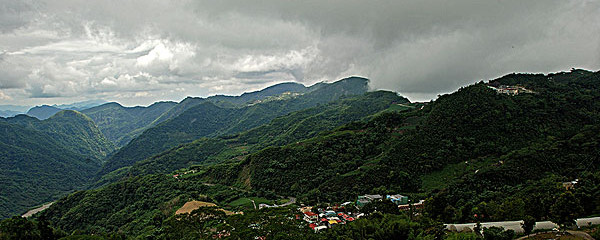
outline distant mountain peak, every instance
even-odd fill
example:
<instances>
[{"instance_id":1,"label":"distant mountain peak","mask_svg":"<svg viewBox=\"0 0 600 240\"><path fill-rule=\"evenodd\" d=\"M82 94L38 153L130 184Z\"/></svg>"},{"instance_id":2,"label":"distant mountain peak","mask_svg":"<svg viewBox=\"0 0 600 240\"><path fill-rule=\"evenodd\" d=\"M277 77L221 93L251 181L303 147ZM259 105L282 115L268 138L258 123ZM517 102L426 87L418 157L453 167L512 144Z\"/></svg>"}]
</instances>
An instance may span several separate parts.
<instances>
[{"instance_id":1,"label":"distant mountain peak","mask_svg":"<svg viewBox=\"0 0 600 240\"><path fill-rule=\"evenodd\" d=\"M55 107L47 105L43 105L41 106L37 106L30 109L26 114L30 116L35 117L41 120L47 119L58 112L62 110L62 109Z\"/></svg>"}]
</instances>

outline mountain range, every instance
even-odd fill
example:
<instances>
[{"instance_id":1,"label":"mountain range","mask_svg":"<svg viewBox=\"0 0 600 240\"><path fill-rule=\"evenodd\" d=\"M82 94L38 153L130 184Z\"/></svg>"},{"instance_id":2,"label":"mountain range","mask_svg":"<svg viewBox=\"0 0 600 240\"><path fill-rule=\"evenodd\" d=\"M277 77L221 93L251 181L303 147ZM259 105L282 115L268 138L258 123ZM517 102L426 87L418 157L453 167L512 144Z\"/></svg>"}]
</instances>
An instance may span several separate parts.
<instances>
[{"instance_id":1,"label":"mountain range","mask_svg":"<svg viewBox=\"0 0 600 240\"><path fill-rule=\"evenodd\" d=\"M95 101L78 104L54 106L44 105L30 109L28 113L37 117L22 115L0 119L6 133L2 149L4 153L1 168L5 179L0 196L3 200L2 217L6 217L38 204L54 199L72 190L86 188L92 183L90 179L99 179L104 175L121 167L128 167L139 161L168 149L204 136L215 136L226 133L236 133L266 123L275 117L330 101L346 95L361 94L367 90L367 80L360 78L347 78L331 84L323 83L308 87L295 83L285 83L272 86L260 91L246 93L239 96L214 96L206 98L187 98L180 102L158 102L147 107L124 107L117 103L107 103L90 108L86 107L100 103ZM59 109L59 107L84 107L81 111ZM36 177L27 178L28 174Z\"/></svg>"},{"instance_id":2,"label":"mountain range","mask_svg":"<svg viewBox=\"0 0 600 240\"><path fill-rule=\"evenodd\" d=\"M102 100L86 100L88 101L77 102L69 104L53 105L44 105L32 107L28 106L8 105L0 105L0 117L13 117L20 114L26 114L30 116L35 117L41 120L47 119L58 112L62 110L73 110L80 111L106 103L106 101Z\"/></svg>"},{"instance_id":3,"label":"mountain range","mask_svg":"<svg viewBox=\"0 0 600 240\"><path fill-rule=\"evenodd\" d=\"M474 83L430 102L414 103L396 93L387 91L368 91L369 79L353 77L307 87L296 83L285 83L237 96L188 97L180 102L158 102L146 107L124 107L117 103L107 103L80 111L60 111L44 121L23 115L0 119L0 131L7 133L1 142L2 159L1 218L20 213L29 207L59 198L54 204L36 217L67 233L90 234L108 237L121 234L143 238L213 238L216 232L224 232L242 238L266 235L274 238L281 230L298 239L323 239L367 231L362 226L381 223L380 229L409 229L426 237L446 236L440 223L534 219L553 220L560 199L567 198L578 207L569 208L574 216L589 216L600 212L600 73L574 69L569 72L546 74L511 74L486 82ZM402 215L395 206L389 210L383 205L371 206L381 211L355 224L340 226L320 235L294 221L295 208L253 210L252 203L278 203L289 198L309 206L324 206L355 201L358 195L369 194L391 195L399 193L417 199L424 199L426 204L418 216ZM229 211L243 211L244 215L226 215L213 209L197 210L187 215L176 215L175 211L191 200L211 202ZM576 181L576 188L565 189L562 183Z\"/></svg>"}]
</instances>

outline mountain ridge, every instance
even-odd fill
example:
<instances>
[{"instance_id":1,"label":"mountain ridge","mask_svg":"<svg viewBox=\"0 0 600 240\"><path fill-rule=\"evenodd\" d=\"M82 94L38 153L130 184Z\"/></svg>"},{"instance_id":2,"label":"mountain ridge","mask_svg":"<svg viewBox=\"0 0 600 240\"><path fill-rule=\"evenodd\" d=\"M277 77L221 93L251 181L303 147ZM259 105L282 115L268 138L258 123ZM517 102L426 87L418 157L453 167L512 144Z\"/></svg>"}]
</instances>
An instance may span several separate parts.
<instances>
[{"instance_id":1,"label":"mountain ridge","mask_svg":"<svg viewBox=\"0 0 600 240\"><path fill-rule=\"evenodd\" d=\"M144 131L141 135L122 148L108 159L99 176L106 174L114 170L124 167L183 143L190 142L204 136L213 136L237 133L263 124L278 116L334 100L344 95L358 94L366 92L368 80L363 78L346 78L319 88L305 94L283 100L273 101L237 108L220 107L209 101L204 101L192 106L176 117L172 118ZM207 125L204 123L216 123L213 119L222 119L218 124ZM209 110L214 114L208 115L204 113Z\"/></svg>"}]
</instances>

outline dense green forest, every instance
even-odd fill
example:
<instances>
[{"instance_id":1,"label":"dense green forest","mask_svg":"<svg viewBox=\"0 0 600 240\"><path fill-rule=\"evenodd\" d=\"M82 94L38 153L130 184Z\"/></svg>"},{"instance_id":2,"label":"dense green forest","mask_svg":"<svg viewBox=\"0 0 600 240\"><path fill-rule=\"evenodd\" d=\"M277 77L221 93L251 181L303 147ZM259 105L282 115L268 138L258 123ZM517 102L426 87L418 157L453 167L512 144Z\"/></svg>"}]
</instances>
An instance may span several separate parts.
<instances>
[{"instance_id":1,"label":"dense green forest","mask_svg":"<svg viewBox=\"0 0 600 240\"><path fill-rule=\"evenodd\" d=\"M331 103L291 113L274 119L269 123L236 135L223 136L216 138L203 138L174 148L157 155L134 164L130 171L134 175L157 173L169 173L176 170L196 165L213 164L228 161L236 161L246 155L260 150L268 146L279 146L310 138L325 130L331 130L346 123L360 120L372 114L389 109L394 104L408 103L407 99L400 97L394 92L377 91L360 95L343 97Z\"/></svg>"},{"instance_id":2,"label":"dense green forest","mask_svg":"<svg viewBox=\"0 0 600 240\"><path fill-rule=\"evenodd\" d=\"M445 232L442 223L454 223L517 220L541 221L548 220L567 225L570 218L600 214L600 73L574 69L569 72L550 74L512 74L487 82L476 83L427 103L411 103L394 93L382 91L366 93L366 80L357 78L351 83L319 84L297 95L258 99L250 105L241 106L236 103L185 99L192 105L169 119L147 130L110 158L104 172L124 167L108 175L114 182L93 190L80 191L63 198L31 221L15 218L0 222L0 237L16 229L41 236L43 231L55 237L91 234L99 238L197 239L218 237L221 232L234 239L264 237L273 239L513 239L516 233L498 228L485 228L483 234ZM408 195L413 199L425 199L425 209L415 216L385 205L367 206L363 210L368 215L346 225L341 225L317 234L296 217L295 206L255 210L250 202L277 203L288 197L296 197L299 204L323 206L355 200L361 194L398 194ZM191 199L215 203L218 207L201 208L188 214L175 214L176 210ZM528 89L525 93L514 95L499 93L494 89L506 85ZM228 215L221 208L245 213ZM572 183L573 187L565 188L564 182Z\"/></svg>"},{"instance_id":3,"label":"dense green forest","mask_svg":"<svg viewBox=\"0 0 600 240\"><path fill-rule=\"evenodd\" d=\"M398 113L382 114L365 124L351 124L327 135L282 147L270 147L249 156L243 162L207 168L204 180L243 186L249 189L303 197L306 202L343 201L368 192L392 193L399 192L423 194L432 191L433 201L442 205L431 204L431 214L448 222L474 221L473 215L482 210L477 205L493 202L497 208L489 211L499 211L507 207L501 204L521 204L521 210L527 206L542 206L546 209L531 208L521 212L485 214L487 220L518 219L528 215L541 219L549 219L549 204L540 204L544 201L552 202L565 188L555 187L564 181L580 179L582 183L575 193L585 205L581 215L598 213L600 191L595 185L599 168L598 135L600 105L599 98L600 74L577 70L572 72L547 75L511 75L492 81L491 84L520 84L536 93L513 96L498 94L482 82L463 88L452 94L442 96L422 109ZM531 198L529 185L542 185L536 189L541 197ZM443 183L428 189L422 187L432 181L431 174L438 177L435 181ZM438 178L451 176L456 169L464 171L447 180Z\"/></svg>"},{"instance_id":4,"label":"dense green forest","mask_svg":"<svg viewBox=\"0 0 600 240\"><path fill-rule=\"evenodd\" d=\"M42 121L32 117L21 115L11 118L0 118L0 131L2 135L0 142L0 217L4 218L16 214L22 213L27 209L44 202L51 201L74 189L85 187L101 166L101 160L114 150L113 144L104 137L89 118L78 112L67 110L58 113L48 119Z\"/></svg>"},{"instance_id":5,"label":"dense green forest","mask_svg":"<svg viewBox=\"0 0 600 240\"><path fill-rule=\"evenodd\" d=\"M363 78L348 78L329 84L321 84L320 87L299 96L275 101L268 101L239 108L231 108L219 106L211 101L206 101L189 108L179 115L143 132L140 136L134 139L108 159L99 175L103 175L122 167L131 166L136 162L164 151L181 144L191 142L202 137L212 137L227 134L233 134L248 130L266 123L278 116L308 108L335 100L342 96L349 95L363 94L367 89L368 80Z\"/></svg>"}]
</instances>

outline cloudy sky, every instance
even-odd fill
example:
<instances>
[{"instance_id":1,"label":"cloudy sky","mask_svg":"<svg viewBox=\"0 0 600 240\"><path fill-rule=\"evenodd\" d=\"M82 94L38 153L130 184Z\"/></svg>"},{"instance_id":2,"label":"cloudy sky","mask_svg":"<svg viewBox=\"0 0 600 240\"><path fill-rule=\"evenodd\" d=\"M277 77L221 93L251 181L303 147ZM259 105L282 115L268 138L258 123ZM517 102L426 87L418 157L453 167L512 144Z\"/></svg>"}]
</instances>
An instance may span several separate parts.
<instances>
[{"instance_id":1,"label":"cloudy sky","mask_svg":"<svg viewBox=\"0 0 600 240\"><path fill-rule=\"evenodd\" d=\"M65 103L99 98L128 105L146 105L159 100L180 100L187 96L207 96L217 94L238 94L286 81L300 82L306 85L356 75L369 78L373 89L394 90L414 100L427 100L483 79L490 79L512 72L554 72L573 68L600 69L600 1L541 0L537 1L480 0L358 1L353 0L333 1L314 0L296 1L271 0L267 1L167 1L163 0L117 1L42 1L0 0L0 104L32 105Z\"/></svg>"}]
</instances>

